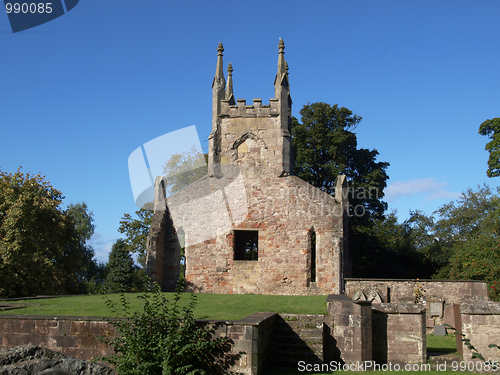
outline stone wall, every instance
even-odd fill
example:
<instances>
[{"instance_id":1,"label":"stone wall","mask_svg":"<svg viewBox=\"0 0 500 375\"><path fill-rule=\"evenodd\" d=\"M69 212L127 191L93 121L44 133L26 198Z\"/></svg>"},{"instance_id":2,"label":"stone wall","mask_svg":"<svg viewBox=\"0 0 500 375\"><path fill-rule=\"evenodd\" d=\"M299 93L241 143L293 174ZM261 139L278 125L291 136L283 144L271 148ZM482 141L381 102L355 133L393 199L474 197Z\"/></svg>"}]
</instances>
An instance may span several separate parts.
<instances>
[{"instance_id":1,"label":"stone wall","mask_svg":"<svg viewBox=\"0 0 500 375\"><path fill-rule=\"evenodd\" d=\"M114 327L105 320L91 317L59 317L12 315L0 315L0 349L9 349L23 345L35 345L50 349L83 360L90 360L100 357L114 354L113 350L95 338L97 336L111 337L115 335ZM228 337L233 343L231 353L238 357L232 370L245 375L254 375L262 373L265 365L270 361L272 337L276 313L259 312L236 321L220 322L208 322L212 324L221 323L216 334Z\"/></svg>"},{"instance_id":2,"label":"stone wall","mask_svg":"<svg viewBox=\"0 0 500 375\"><path fill-rule=\"evenodd\" d=\"M348 364L372 360L372 311L370 302L353 301L344 295L329 295L327 301L327 311L328 315L325 319L326 326L331 329L331 335L335 343L335 347L328 345L329 357L340 357L340 360ZM331 353L332 349L337 353Z\"/></svg>"},{"instance_id":3,"label":"stone wall","mask_svg":"<svg viewBox=\"0 0 500 375\"><path fill-rule=\"evenodd\" d=\"M423 288L423 300L441 300L448 304L459 303L466 300L488 300L487 286L485 281L478 281L468 280L464 281L456 280L428 280L410 279L406 280L400 279L365 279L347 278L345 281L345 293L351 298L356 299L355 296L358 292L362 292L366 299L371 296L379 295L382 303L404 303L413 301L415 290L419 284Z\"/></svg>"},{"instance_id":4,"label":"stone wall","mask_svg":"<svg viewBox=\"0 0 500 375\"><path fill-rule=\"evenodd\" d=\"M426 342L426 322L425 307L421 304L383 304L372 304L373 346L373 360L379 363L396 363L403 364L426 363L427 359Z\"/></svg>"},{"instance_id":5,"label":"stone wall","mask_svg":"<svg viewBox=\"0 0 500 375\"><path fill-rule=\"evenodd\" d=\"M185 276L189 291L229 294L241 294L245 293L293 295L339 293L342 287L343 257L345 226L344 216L346 208L333 197L313 187L295 176L289 176L274 180L262 179L241 180L238 174L233 181L229 177L226 185L219 180L204 177L168 199L168 209L155 211L154 223L170 223L184 232L186 264ZM164 237L174 229L167 230L163 227L153 226L150 233L147 272L163 285L170 274L167 263L179 265L179 256L176 261L171 254L179 254L179 239ZM236 230L256 232L258 237L258 260L235 260L235 234ZM312 265L312 233L315 234L315 261ZM242 184L237 190L240 194L233 194L235 190L232 184ZM311 280L313 265L315 269L315 280ZM240 215L241 205L245 205L244 215ZM231 212L231 220L223 217ZM220 214L212 215L222 207ZM341 179L339 191L343 188Z\"/></svg>"},{"instance_id":6,"label":"stone wall","mask_svg":"<svg viewBox=\"0 0 500 375\"><path fill-rule=\"evenodd\" d=\"M488 360L500 362L500 350L497 348L488 348L490 344L500 345L500 303L489 301L484 302L468 303L462 303L460 307L461 311L462 331L479 353L483 355L486 360ZM463 349L464 360L469 362L472 358L472 351L464 344Z\"/></svg>"},{"instance_id":7,"label":"stone wall","mask_svg":"<svg viewBox=\"0 0 500 375\"><path fill-rule=\"evenodd\" d=\"M294 176L288 176L275 181L265 180L245 180L245 191L248 201L248 213L245 220L227 232L212 239L194 244L186 249L186 280L193 291L230 294L243 293L294 295L339 293L341 286L341 258L343 229L342 210L333 197L316 189ZM250 261L234 260L234 230L253 230L258 232L258 260ZM316 281L311 285L311 234L314 230L316 237Z\"/></svg>"},{"instance_id":8,"label":"stone wall","mask_svg":"<svg viewBox=\"0 0 500 375\"><path fill-rule=\"evenodd\" d=\"M241 353L240 358L233 368L233 370L246 375L256 375L262 373L266 365L270 360L273 328L277 313L271 312L259 312L233 322L227 322L218 333L225 335L234 342L232 349L233 354Z\"/></svg>"},{"instance_id":9,"label":"stone wall","mask_svg":"<svg viewBox=\"0 0 500 375\"><path fill-rule=\"evenodd\" d=\"M99 357L113 354L113 350L95 338L97 336L114 336L114 328L106 321L99 318L85 317L59 317L12 315L0 315L0 349L6 349L29 344L41 346L83 360L90 360Z\"/></svg>"}]
</instances>

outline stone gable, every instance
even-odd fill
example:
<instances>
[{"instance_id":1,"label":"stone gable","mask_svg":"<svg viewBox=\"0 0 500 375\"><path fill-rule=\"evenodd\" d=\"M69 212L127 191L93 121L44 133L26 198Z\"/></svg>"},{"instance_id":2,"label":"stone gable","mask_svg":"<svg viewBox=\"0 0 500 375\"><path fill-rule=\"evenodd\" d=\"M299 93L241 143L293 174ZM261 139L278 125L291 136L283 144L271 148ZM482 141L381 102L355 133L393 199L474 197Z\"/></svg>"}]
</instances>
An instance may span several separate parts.
<instances>
[{"instance_id":1,"label":"stone gable","mask_svg":"<svg viewBox=\"0 0 500 375\"><path fill-rule=\"evenodd\" d=\"M284 44L280 41L278 71L275 81L275 98L270 99L269 105L262 105L262 99L253 99L253 105L247 105L245 100L239 99L235 102L232 90L232 67L228 67L228 81L222 75L222 44L219 45L216 73L213 86L212 132L209 137L208 175L167 198L165 193L167 189L163 178L157 178L155 186L155 213L148 241L147 273L160 283L165 290L172 290L179 276L181 247L185 249L185 277L188 290L200 292L226 293L285 294L330 294L343 292L343 274L349 271L345 259L347 243L347 187L345 177L339 175L336 199L293 175L293 163L291 149L291 101L288 82L288 67L284 59Z\"/></svg>"}]
</instances>

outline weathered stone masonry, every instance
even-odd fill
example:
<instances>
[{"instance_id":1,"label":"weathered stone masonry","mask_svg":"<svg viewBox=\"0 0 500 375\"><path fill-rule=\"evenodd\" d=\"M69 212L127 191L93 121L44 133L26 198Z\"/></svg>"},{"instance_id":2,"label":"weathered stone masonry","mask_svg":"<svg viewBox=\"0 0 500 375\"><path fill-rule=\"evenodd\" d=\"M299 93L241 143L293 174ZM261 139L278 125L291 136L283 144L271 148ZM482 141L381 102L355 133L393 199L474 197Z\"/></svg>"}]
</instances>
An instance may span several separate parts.
<instances>
[{"instance_id":1,"label":"weathered stone masonry","mask_svg":"<svg viewBox=\"0 0 500 375\"><path fill-rule=\"evenodd\" d=\"M157 178L155 189L155 212L148 242L147 272L167 290L172 290L179 275L179 264L182 232L185 243L186 268L185 275L188 287L192 291L220 293L292 294L337 294L343 291L342 281L345 273L350 274L347 250L347 184L344 176L339 176L335 198L325 193L293 175L293 164L291 146L291 103L287 64L284 58L284 44L280 40L278 70L274 83L276 96L270 99L269 105L263 105L261 99L253 99L253 105L247 105L243 99L234 100L231 63L228 67L227 85L223 73L223 47L219 44L216 73L213 83L212 132L209 137L208 175L166 199L164 179Z\"/></svg>"}]
</instances>

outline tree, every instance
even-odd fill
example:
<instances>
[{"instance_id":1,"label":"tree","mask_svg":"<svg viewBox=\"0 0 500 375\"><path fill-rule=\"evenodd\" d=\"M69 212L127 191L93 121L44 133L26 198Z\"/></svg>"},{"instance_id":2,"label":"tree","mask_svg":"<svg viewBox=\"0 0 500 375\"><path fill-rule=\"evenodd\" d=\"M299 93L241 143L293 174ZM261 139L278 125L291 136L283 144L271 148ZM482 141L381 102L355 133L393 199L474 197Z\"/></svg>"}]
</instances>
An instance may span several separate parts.
<instances>
[{"instance_id":1,"label":"tree","mask_svg":"<svg viewBox=\"0 0 500 375\"><path fill-rule=\"evenodd\" d=\"M431 276L434 269L427 258L426 246L419 246L420 240L426 237L427 233L421 231L420 213L416 212L407 220L400 225L397 221L396 211L393 211L381 218L373 221L369 227L360 227L357 231L358 239L357 243L361 243L367 251L358 253L359 259L354 263L356 267L355 271L356 275L367 277L390 278L427 278Z\"/></svg>"},{"instance_id":2,"label":"tree","mask_svg":"<svg viewBox=\"0 0 500 375\"><path fill-rule=\"evenodd\" d=\"M292 143L294 154L294 174L316 187L332 195L335 191L335 183L338 176L342 174L347 176L349 187L350 221L349 230L349 245L353 266L353 276L369 277L374 275L363 273L376 268L362 263L371 262L368 258L372 257L375 244L382 251L380 239L374 232L374 227L384 220L383 214L388 205L382 200L388 177L386 170L390 163L385 162L377 162L378 150L358 149L356 135L353 131L361 121L361 117L356 115L350 110L346 108L319 102L305 105L300 112L302 120L293 119L292 136Z\"/></svg>"},{"instance_id":3,"label":"tree","mask_svg":"<svg viewBox=\"0 0 500 375\"><path fill-rule=\"evenodd\" d=\"M137 267L134 264L132 257L124 240L119 238L112 247L106 267L107 274L105 283L106 289L109 293L123 292L127 292L131 291L134 283L134 273Z\"/></svg>"},{"instance_id":4,"label":"tree","mask_svg":"<svg viewBox=\"0 0 500 375\"><path fill-rule=\"evenodd\" d=\"M147 244L147 238L151 224L153 215L153 212L148 205L135 212L138 218L139 219L134 219L130 214L126 213L122 218L118 231L125 234L126 238L124 240L129 252L134 253L138 255L137 262L142 266L144 266L146 260Z\"/></svg>"},{"instance_id":5,"label":"tree","mask_svg":"<svg viewBox=\"0 0 500 375\"><path fill-rule=\"evenodd\" d=\"M352 216L356 216L358 223L360 218L369 219L382 216L387 207L386 203L382 201L388 177L386 170L390 163L376 161L378 150L358 149L356 134L352 132L361 121L361 117L354 114L349 109L320 102L306 105L300 110L301 122L294 118L292 130L292 143L295 159L294 172L297 176L328 193L334 195L336 178L341 174L346 175L350 186L349 198L351 209L363 210L358 212L351 212Z\"/></svg>"},{"instance_id":6,"label":"tree","mask_svg":"<svg viewBox=\"0 0 500 375\"><path fill-rule=\"evenodd\" d=\"M82 251L82 240L89 234L81 228L77 229L75 223L77 210L76 206L65 211L61 208L63 196L61 192L53 187L40 175L25 174L20 170L12 174L0 171L0 294L5 297L26 296L41 294L56 294L82 292L81 268L84 263L83 259L91 255Z\"/></svg>"},{"instance_id":7,"label":"tree","mask_svg":"<svg viewBox=\"0 0 500 375\"><path fill-rule=\"evenodd\" d=\"M489 156L487 173L488 177L493 177L500 176L500 118L495 118L484 121L480 126L479 129L479 134L486 136L491 140L486 144L485 149L489 152Z\"/></svg>"},{"instance_id":8,"label":"tree","mask_svg":"<svg viewBox=\"0 0 500 375\"><path fill-rule=\"evenodd\" d=\"M495 235L486 232L471 240L458 242L453 245L453 252L450 261L449 273L448 277L454 279L481 280L486 280L488 285L489 297L494 300L500 300L500 239Z\"/></svg>"},{"instance_id":9,"label":"tree","mask_svg":"<svg viewBox=\"0 0 500 375\"><path fill-rule=\"evenodd\" d=\"M75 230L75 235L73 240L73 244L78 250L78 258L72 259L77 267L77 277L81 284L81 292L92 293L97 293L99 289L103 284L105 279L105 265L97 262L94 257L95 255L94 249L86 243L91 238L94 233L95 228L93 214L92 212L88 210L87 204L85 202L76 204L69 204L66 214L72 219Z\"/></svg>"},{"instance_id":10,"label":"tree","mask_svg":"<svg viewBox=\"0 0 500 375\"><path fill-rule=\"evenodd\" d=\"M447 260L446 264L437 272L436 277L445 278L461 279L486 280L490 288L490 297L498 298L497 284L500 280L500 197L486 185L482 187L478 186L476 191L469 189L456 201L444 205L435 212L441 216L435 225L433 235L438 239L442 258Z\"/></svg>"},{"instance_id":11,"label":"tree","mask_svg":"<svg viewBox=\"0 0 500 375\"><path fill-rule=\"evenodd\" d=\"M207 164L206 162L207 156L202 153L194 147L191 150L172 155L168 161L164 164L164 176L165 184L168 190L168 194L172 194L179 191L207 174Z\"/></svg>"}]
</instances>

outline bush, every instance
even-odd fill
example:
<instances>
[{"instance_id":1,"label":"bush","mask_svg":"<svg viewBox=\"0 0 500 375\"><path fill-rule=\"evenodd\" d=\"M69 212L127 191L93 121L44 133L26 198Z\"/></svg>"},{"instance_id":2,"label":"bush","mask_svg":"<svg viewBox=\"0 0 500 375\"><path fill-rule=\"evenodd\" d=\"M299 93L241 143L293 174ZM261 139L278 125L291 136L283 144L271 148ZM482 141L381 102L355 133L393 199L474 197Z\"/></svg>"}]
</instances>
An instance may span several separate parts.
<instances>
[{"instance_id":1,"label":"bush","mask_svg":"<svg viewBox=\"0 0 500 375\"><path fill-rule=\"evenodd\" d=\"M194 312L197 302L196 296L191 293L187 307L181 307L179 303L181 298L180 285L174 295L173 302L169 302L162 293L157 283L148 286L138 298L142 301L142 311L131 314L128 299L122 294L120 299L121 309L107 297L106 303L114 313L125 317L121 319L109 319L109 321L121 335L114 338L99 338L113 348L117 354L109 357L100 358L114 365L118 373L125 375L146 375L161 374L166 375L229 374L229 366L234 363L238 356L227 354L230 348L230 341L225 337L213 338L215 331L218 327L196 322L194 318Z\"/></svg>"}]
</instances>

